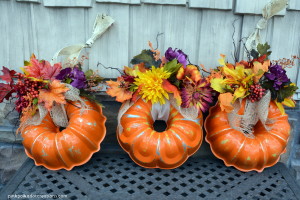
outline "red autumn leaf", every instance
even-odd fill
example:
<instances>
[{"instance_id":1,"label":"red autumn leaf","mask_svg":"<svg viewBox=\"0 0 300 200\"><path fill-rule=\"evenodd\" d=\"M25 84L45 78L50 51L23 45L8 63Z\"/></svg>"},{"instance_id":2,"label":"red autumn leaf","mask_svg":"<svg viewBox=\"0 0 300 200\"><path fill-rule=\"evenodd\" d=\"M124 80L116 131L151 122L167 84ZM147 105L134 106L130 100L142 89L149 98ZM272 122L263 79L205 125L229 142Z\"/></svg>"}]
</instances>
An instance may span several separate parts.
<instances>
[{"instance_id":1,"label":"red autumn leaf","mask_svg":"<svg viewBox=\"0 0 300 200\"><path fill-rule=\"evenodd\" d=\"M50 64L48 61L42 61L42 65L44 66L41 71L42 71L42 75L44 79L50 80L54 80L55 78L59 73L62 68L60 63L57 63L52 66Z\"/></svg>"},{"instance_id":2,"label":"red autumn leaf","mask_svg":"<svg viewBox=\"0 0 300 200\"><path fill-rule=\"evenodd\" d=\"M43 60L41 61L37 60L33 55L31 58L28 66L24 66L25 70L28 72L28 76L31 77L37 78L39 79L54 80L55 78L59 73L61 69L62 68L60 63L57 63L52 66L51 65L48 61Z\"/></svg>"},{"instance_id":3,"label":"red autumn leaf","mask_svg":"<svg viewBox=\"0 0 300 200\"><path fill-rule=\"evenodd\" d=\"M3 66L2 73L3 71L3 75L0 76L0 78L8 83L11 83L12 82L12 78L16 73L16 71L12 70L10 70L7 68Z\"/></svg>"},{"instance_id":4,"label":"red autumn leaf","mask_svg":"<svg viewBox=\"0 0 300 200\"><path fill-rule=\"evenodd\" d=\"M165 90L170 93L173 93L174 95L175 100L176 98L177 105L181 105L182 101L178 88L170 83L167 79L163 79L163 83L162 85Z\"/></svg>"},{"instance_id":5,"label":"red autumn leaf","mask_svg":"<svg viewBox=\"0 0 300 200\"><path fill-rule=\"evenodd\" d=\"M8 100L11 96L14 91L14 89L8 84L0 83L0 103L2 103L4 99L4 98Z\"/></svg>"}]
</instances>

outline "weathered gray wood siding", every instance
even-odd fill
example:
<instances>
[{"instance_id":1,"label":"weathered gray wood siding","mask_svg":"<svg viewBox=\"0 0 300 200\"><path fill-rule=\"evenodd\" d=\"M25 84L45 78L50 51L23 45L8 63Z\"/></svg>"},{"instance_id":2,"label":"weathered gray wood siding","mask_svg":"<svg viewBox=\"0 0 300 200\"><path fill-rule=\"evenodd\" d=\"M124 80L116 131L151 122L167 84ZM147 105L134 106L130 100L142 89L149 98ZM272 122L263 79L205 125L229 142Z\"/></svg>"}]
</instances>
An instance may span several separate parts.
<instances>
[{"instance_id":1,"label":"weathered gray wood siding","mask_svg":"<svg viewBox=\"0 0 300 200\"><path fill-rule=\"evenodd\" d=\"M64 46L83 43L90 37L95 17L99 13L105 13L113 17L117 22L94 44L93 48L86 51L90 56L86 67L95 69L98 62L108 66L121 68L129 64L130 58L137 54L143 49L148 47L148 40L152 41L155 46L156 33L165 33L159 39L159 49L163 51L170 47L180 48L188 54L192 63L203 64L208 68L212 68L218 64L219 53L226 54L231 62L234 49L232 42L233 29L232 24L234 20L236 29L234 37L237 44L240 38L247 37L253 30L261 16L261 9L268 0L131 0L0 0L0 65L16 69L22 66L24 60L29 58L31 53L35 53L39 59L51 59L55 52ZM266 29L261 31L262 41L266 41L271 44L273 52L271 58L276 59L284 57L288 58L292 55L300 55L300 0L290 0L288 8L270 20ZM293 69L288 69L289 76L300 86L299 61ZM119 72L100 68L102 76L109 78L117 77ZM239 59L242 59L242 45L238 45Z\"/></svg>"}]
</instances>

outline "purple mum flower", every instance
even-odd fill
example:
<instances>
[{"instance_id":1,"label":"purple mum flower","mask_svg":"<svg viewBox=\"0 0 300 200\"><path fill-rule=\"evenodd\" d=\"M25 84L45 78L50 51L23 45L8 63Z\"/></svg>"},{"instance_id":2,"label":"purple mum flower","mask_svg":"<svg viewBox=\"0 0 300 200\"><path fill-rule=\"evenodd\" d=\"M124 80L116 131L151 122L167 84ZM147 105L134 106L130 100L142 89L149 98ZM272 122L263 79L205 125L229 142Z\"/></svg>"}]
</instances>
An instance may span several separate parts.
<instances>
[{"instance_id":1,"label":"purple mum flower","mask_svg":"<svg viewBox=\"0 0 300 200\"><path fill-rule=\"evenodd\" d=\"M165 53L165 58L169 61L174 60L172 59L177 59L179 63L181 63L185 67L187 64L187 55L181 50L177 50L175 47L174 51L170 46Z\"/></svg>"},{"instance_id":2,"label":"purple mum flower","mask_svg":"<svg viewBox=\"0 0 300 200\"><path fill-rule=\"evenodd\" d=\"M269 68L269 73L265 73L265 77L270 80L274 81L273 88L274 86L275 90L279 90L284 83L290 82L290 79L287 77L286 72L282 67L281 65L277 64L273 65Z\"/></svg>"},{"instance_id":3,"label":"purple mum flower","mask_svg":"<svg viewBox=\"0 0 300 200\"><path fill-rule=\"evenodd\" d=\"M59 73L55 78L59 80L63 80L67 78L70 74L72 70L69 66L68 68L62 69Z\"/></svg>"},{"instance_id":4,"label":"purple mum flower","mask_svg":"<svg viewBox=\"0 0 300 200\"><path fill-rule=\"evenodd\" d=\"M78 88L78 89L82 89L86 87L86 78L84 72L79 69L78 67L74 67L71 73L70 72L70 77L73 81L71 83L72 86Z\"/></svg>"}]
</instances>

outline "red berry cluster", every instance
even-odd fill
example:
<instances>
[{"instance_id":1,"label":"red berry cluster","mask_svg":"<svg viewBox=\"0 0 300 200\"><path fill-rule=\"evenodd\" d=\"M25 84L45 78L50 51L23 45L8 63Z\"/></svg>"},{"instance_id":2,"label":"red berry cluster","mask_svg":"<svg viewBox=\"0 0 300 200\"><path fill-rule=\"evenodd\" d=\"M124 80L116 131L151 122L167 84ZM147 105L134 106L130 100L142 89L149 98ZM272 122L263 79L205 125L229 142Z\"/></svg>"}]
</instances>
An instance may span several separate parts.
<instances>
[{"instance_id":1,"label":"red berry cluster","mask_svg":"<svg viewBox=\"0 0 300 200\"><path fill-rule=\"evenodd\" d=\"M39 93L39 89L41 89L44 87L44 83L42 82L34 81L27 78L26 77L25 79L23 74L18 74L19 78L19 79L15 86L15 91L16 89L18 99L16 103L16 110L19 112L21 112L24 107L25 109L28 105L29 107L29 98L24 98L26 97L30 97L30 99L38 98Z\"/></svg>"},{"instance_id":2,"label":"red berry cluster","mask_svg":"<svg viewBox=\"0 0 300 200\"><path fill-rule=\"evenodd\" d=\"M253 104L253 102L258 101L265 95L265 89L262 88L261 85L257 84L253 84L255 85L251 85L249 90L250 94L249 96L248 94L248 98Z\"/></svg>"}]
</instances>

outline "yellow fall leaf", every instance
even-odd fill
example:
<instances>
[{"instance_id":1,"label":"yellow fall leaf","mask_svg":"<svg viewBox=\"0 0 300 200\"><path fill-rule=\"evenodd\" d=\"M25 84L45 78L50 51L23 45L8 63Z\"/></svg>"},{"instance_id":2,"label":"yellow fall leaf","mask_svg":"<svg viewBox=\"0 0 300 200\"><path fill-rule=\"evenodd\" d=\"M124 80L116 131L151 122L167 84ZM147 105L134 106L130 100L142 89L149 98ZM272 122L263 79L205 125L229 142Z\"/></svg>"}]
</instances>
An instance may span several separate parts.
<instances>
[{"instance_id":1,"label":"yellow fall leaf","mask_svg":"<svg viewBox=\"0 0 300 200\"><path fill-rule=\"evenodd\" d=\"M282 104L282 103L276 101L278 100L275 100L275 102L281 113L283 116L285 114L285 110Z\"/></svg>"},{"instance_id":2,"label":"yellow fall leaf","mask_svg":"<svg viewBox=\"0 0 300 200\"><path fill-rule=\"evenodd\" d=\"M292 99L288 98L285 98L283 102L280 102L284 105L290 107L295 107L295 103Z\"/></svg>"},{"instance_id":3,"label":"yellow fall leaf","mask_svg":"<svg viewBox=\"0 0 300 200\"><path fill-rule=\"evenodd\" d=\"M238 98L243 98L246 92L246 88L245 90L241 85L239 88L235 90L234 95L234 100L232 101L234 101Z\"/></svg>"},{"instance_id":4,"label":"yellow fall leaf","mask_svg":"<svg viewBox=\"0 0 300 200\"><path fill-rule=\"evenodd\" d=\"M225 81L221 78L214 78L216 79L212 79L211 82L211 87L216 91L217 91L221 93L225 92L224 88L225 86L224 82L222 81Z\"/></svg>"},{"instance_id":5,"label":"yellow fall leaf","mask_svg":"<svg viewBox=\"0 0 300 200\"><path fill-rule=\"evenodd\" d=\"M226 56L222 54L221 53L221 57L222 58L218 59L219 64L222 66L226 66L226 60L225 62Z\"/></svg>"}]
</instances>

